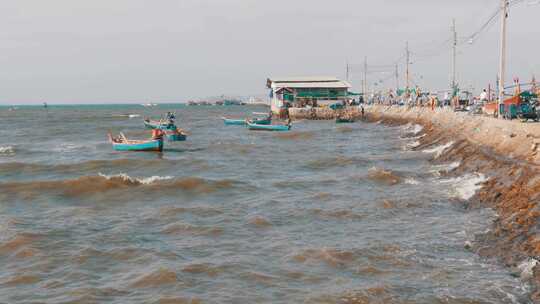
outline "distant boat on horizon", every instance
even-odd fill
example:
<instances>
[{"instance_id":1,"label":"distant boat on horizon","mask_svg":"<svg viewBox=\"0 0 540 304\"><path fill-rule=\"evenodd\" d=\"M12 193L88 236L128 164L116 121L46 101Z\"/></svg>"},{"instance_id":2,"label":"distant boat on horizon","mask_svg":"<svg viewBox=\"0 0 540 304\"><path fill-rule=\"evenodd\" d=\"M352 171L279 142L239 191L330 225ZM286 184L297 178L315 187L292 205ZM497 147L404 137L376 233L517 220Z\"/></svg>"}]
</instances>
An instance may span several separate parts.
<instances>
[{"instance_id":1,"label":"distant boat on horizon","mask_svg":"<svg viewBox=\"0 0 540 304\"><path fill-rule=\"evenodd\" d=\"M159 105L155 103L146 103L144 104L140 104L144 107L155 107Z\"/></svg>"}]
</instances>

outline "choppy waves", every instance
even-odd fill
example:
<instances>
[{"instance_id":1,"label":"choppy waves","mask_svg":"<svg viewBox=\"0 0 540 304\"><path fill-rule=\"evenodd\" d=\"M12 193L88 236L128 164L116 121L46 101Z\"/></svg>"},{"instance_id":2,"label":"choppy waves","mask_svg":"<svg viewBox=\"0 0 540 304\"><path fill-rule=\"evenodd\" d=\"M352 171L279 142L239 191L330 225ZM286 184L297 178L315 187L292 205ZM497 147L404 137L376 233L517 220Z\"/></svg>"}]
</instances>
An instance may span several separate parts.
<instances>
[{"instance_id":1,"label":"choppy waves","mask_svg":"<svg viewBox=\"0 0 540 304\"><path fill-rule=\"evenodd\" d=\"M210 180L197 177L191 177L175 178L171 176L134 177L124 174L108 175L100 174L93 176L85 176L73 179L59 180L50 180L26 182L18 182L0 183L0 198L8 198L30 199L46 195L79 198L100 193L114 192L120 195L119 199L125 198L132 194L131 190L143 189L142 193L152 193L164 195L179 192L190 194L207 194L219 191L233 188L237 182L230 180Z\"/></svg>"}]
</instances>

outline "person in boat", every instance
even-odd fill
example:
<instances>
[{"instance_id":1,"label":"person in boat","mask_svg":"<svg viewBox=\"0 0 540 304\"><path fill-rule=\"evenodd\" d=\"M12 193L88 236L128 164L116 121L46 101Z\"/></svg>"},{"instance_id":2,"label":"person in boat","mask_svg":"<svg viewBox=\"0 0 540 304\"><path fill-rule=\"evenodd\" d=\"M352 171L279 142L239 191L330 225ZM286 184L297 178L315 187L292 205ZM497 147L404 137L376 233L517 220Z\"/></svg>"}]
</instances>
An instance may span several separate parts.
<instances>
[{"instance_id":1,"label":"person in boat","mask_svg":"<svg viewBox=\"0 0 540 304\"><path fill-rule=\"evenodd\" d=\"M108 133L109 138L112 143L123 143L124 140L123 140L122 136L119 136L113 137L111 133Z\"/></svg>"},{"instance_id":2,"label":"person in boat","mask_svg":"<svg viewBox=\"0 0 540 304\"><path fill-rule=\"evenodd\" d=\"M166 118L169 120L174 120L176 119L175 114L171 112L167 112L167 114Z\"/></svg>"},{"instance_id":3,"label":"person in boat","mask_svg":"<svg viewBox=\"0 0 540 304\"><path fill-rule=\"evenodd\" d=\"M152 132L152 139L155 140L162 139L164 134L164 132L160 129L153 129Z\"/></svg>"}]
</instances>

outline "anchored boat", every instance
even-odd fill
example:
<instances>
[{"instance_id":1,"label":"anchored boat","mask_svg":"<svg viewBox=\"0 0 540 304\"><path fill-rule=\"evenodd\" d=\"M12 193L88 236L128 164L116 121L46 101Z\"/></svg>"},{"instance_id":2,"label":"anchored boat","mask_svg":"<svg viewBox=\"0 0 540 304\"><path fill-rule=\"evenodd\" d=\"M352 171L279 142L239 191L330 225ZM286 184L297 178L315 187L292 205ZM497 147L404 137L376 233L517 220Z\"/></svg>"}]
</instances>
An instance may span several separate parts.
<instances>
[{"instance_id":1,"label":"anchored boat","mask_svg":"<svg viewBox=\"0 0 540 304\"><path fill-rule=\"evenodd\" d=\"M272 121L272 116L267 114L268 113L259 113L255 112L252 114L259 115L265 115L265 117L257 117L250 119L228 119L224 117L222 118L224 121L225 125L247 125L248 123L255 124L266 125L270 125Z\"/></svg>"},{"instance_id":2,"label":"anchored boat","mask_svg":"<svg viewBox=\"0 0 540 304\"><path fill-rule=\"evenodd\" d=\"M109 133L109 139L113 146L113 149L117 151L148 151L163 152L163 137L148 139L150 140L130 140L121 132L119 137L114 137Z\"/></svg>"},{"instance_id":3,"label":"anchored boat","mask_svg":"<svg viewBox=\"0 0 540 304\"><path fill-rule=\"evenodd\" d=\"M149 128L150 129L160 129L164 130L168 129L172 129L176 128L175 124L173 122L160 120L161 121L152 120L148 118L145 118L143 122L144 122L145 127Z\"/></svg>"},{"instance_id":4,"label":"anchored boat","mask_svg":"<svg viewBox=\"0 0 540 304\"><path fill-rule=\"evenodd\" d=\"M165 135L168 141L186 141L187 137L187 135L182 129L174 128L175 129L165 130L164 131Z\"/></svg>"},{"instance_id":5,"label":"anchored boat","mask_svg":"<svg viewBox=\"0 0 540 304\"><path fill-rule=\"evenodd\" d=\"M264 125L247 122L247 127L248 125L249 130L266 131L289 131L291 128L291 124L283 125Z\"/></svg>"},{"instance_id":6,"label":"anchored boat","mask_svg":"<svg viewBox=\"0 0 540 304\"><path fill-rule=\"evenodd\" d=\"M225 125L240 125L244 126L247 123L245 119L228 119L224 117L222 118L223 120Z\"/></svg>"},{"instance_id":7,"label":"anchored boat","mask_svg":"<svg viewBox=\"0 0 540 304\"><path fill-rule=\"evenodd\" d=\"M336 123L354 123L355 121L355 119L353 118L349 118L340 117L336 118Z\"/></svg>"}]
</instances>

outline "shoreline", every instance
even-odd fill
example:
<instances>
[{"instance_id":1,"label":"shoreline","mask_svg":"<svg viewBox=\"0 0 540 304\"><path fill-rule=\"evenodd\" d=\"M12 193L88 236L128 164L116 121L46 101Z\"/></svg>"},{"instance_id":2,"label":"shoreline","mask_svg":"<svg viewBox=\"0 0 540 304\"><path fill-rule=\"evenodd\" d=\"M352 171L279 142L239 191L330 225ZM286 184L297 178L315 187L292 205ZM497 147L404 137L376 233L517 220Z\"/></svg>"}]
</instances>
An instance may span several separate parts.
<instances>
[{"instance_id":1,"label":"shoreline","mask_svg":"<svg viewBox=\"0 0 540 304\"><path fill-rule=\"evenodd\" d=\"M538 224L540 216L540 208L536 202L540 201L540 124L501 120L489 117L471 115L461 112L454 112L450 109L412 108L397 106L372 105L365 107L367 121L396 125L411 123L423 125L423 137L418 139L418 144L412 150L422 150L437 147L441 150L434 156L433 163L460 163L446 174L452 177L463 176L467 174L480 174L486 177L485 181L478 183L481 187L472 198L462 203L466 209L491 207L498 216L487 233L475 237L473 244L466 244L467 248L483 257L498 259L511 269L512 273L531 283L531 299L536 303L540 303L540 271L536 265L540 255L540 228Z\"/></svg>"}]
</instances>

